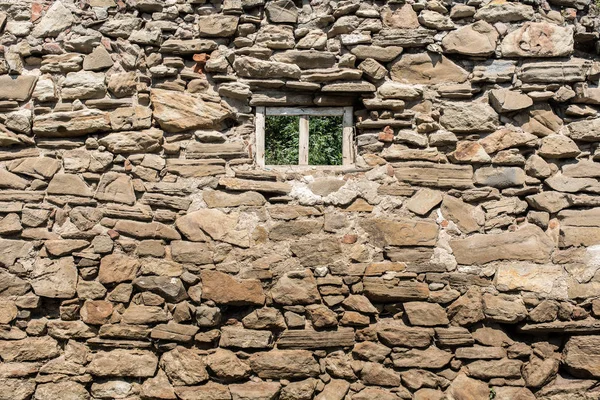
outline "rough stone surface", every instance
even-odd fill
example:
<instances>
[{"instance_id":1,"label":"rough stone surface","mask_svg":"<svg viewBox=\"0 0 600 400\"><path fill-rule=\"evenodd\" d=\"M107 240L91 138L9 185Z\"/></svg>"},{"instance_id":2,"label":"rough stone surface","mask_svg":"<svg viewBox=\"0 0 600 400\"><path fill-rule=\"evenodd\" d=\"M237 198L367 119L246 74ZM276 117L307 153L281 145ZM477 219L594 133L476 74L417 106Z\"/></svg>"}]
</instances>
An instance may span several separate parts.
<instances>
[{"instance_id":1,"label":"rough stone surface","mask_svg":"<svg viewBox=\"0 0 600 400\"><path fill-rule=\"evenodd\" d=\"M0 400L60 399L73 400L400 400L589 400L598 398L600 311L600 172L599 5L591 0L510 1L275 0L175 1L148 0L0 1ZM295 152L306 137L291 134L309 127L308 153L334 157L336 165L260 165L272 150L274 113L284 113L289 124L275 132L286 151ZM317 133L327 125L336 126L336 136ZM256 128L265 123L264 147ZM326 124L320 114L336 116Z\"/></svg>"}]
</instances>

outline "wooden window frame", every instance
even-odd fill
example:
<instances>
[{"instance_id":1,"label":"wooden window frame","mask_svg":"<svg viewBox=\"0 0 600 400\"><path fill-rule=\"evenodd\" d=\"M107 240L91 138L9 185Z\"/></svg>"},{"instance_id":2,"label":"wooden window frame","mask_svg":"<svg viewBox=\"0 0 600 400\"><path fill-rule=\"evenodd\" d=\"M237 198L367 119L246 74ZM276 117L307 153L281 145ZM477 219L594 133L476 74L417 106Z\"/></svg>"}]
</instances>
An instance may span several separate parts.
<instances>
[{"instance_id":1,"label":"wooden window frame","mask_svg":"<svg viewBox=\"0 0 600 400\"><path fill-rule=\"evenodd\" d=\"M272 168L282 167L285 168L293 167L298 168L325 168L329 169L337 167L345 167L354 165L355 155L354 134L353 111L353 107L268 107L262 106L256 108L255 128L256 132L256 150L255 155L256 165L261 168L267 167ZM300 116L299 131L299 161L297 165L265 165L265 122L267 116ZM309 116L342 116L342 165L338 166L322 165L308 165L309 139Z\"/></svg>"}]
</instances>

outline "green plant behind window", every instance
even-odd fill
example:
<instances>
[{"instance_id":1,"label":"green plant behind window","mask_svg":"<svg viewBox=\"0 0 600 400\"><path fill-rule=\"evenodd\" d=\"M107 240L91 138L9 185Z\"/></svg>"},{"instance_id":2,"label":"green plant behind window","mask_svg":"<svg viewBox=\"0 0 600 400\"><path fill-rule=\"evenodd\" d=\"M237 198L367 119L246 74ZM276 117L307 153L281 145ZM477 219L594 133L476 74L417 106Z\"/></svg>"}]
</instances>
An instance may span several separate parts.
<instances>
[{"instance_id":1,"label":"green plant behind window","mask_svg":"<svg viewBox=\"0 0 600 400\"><path fill-rule=\"evenodd\" d=\"M299 116L267 116L265 122L265 163L268 165L297 165L299 158Z\"/></svg>"},{"instance_id":2,"label":"green plant behind window","mask_svg":"<svg viewBox=\"0 0 600 400\"><path fill-rule=\"evenodd\" d=\"M309 165L342 165L342 151L343 141L342 116L330 116L328 117L310 117L309 122Z\"/></svg>"}]
</instances>

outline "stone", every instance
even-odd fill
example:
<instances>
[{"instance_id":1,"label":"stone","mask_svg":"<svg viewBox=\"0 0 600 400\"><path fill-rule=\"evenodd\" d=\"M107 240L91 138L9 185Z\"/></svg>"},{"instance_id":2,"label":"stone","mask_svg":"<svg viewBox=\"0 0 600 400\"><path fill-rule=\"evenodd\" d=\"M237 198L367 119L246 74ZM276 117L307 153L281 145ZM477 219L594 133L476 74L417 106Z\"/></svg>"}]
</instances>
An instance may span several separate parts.
<instances>
[{"instance_id":1,"label":"stone","mask_svg":"<svg viewBox=\"0 0 600 400\"><path fill-rule=\"evenodd\" d=\"M110 119L108 113L99 110L89 109L85 109L77 111L55 112L41 115L34 117L33 124L33 133L40 137L76 137L99 132L104 132L110 130Z\"/></svg>"},{"instance_id":2,"label":"stone","mask_svg":"<svg viewBox=\"0 0 600 400\"><path fill-rule=\"evenodd\" d=\"M197 19L200 37L227 37L232 36L235 34L239 18L233 15L224 15L213 14L201 16Z\"/></svg>"},{"instance_id":3,"label":"stone","mask_svg":"<svg viewBox=\"0 0 600 400\"><path fill-rule=\"evenodd\" d=\"M564 158L570 158L575 157L580 154L579 148L573 140L566 136L558 134L553 134L542 138L540 147L538 151L539 155L545 158L559 159Z\"/></svg>"},{"instance_id":4,"label":"stone","mask_svg":"<svg viewBox=\"0 0 600 400\"><path fill-rule=\"evenodd\" d=\"M84 248L89 246L89 242L86 240L67 239L65 240L47 240L44 244L47 251L52 255L58 257L71 254L75 251L80 250Z\"/></svg>"},{"instance_id":5,"label":"stone","mask_svg":"<svg viewBox=\"0 0 600 400\"><path fill-rule=\"evenodd\" d=\"M370 300L384 302L410 301L413 300L423 300L427 299L429 292L427 284L419 282L405 281L395 282L391 282L378 278L365 278L363 283L365 294Z\"/></svg>"},{"instance_id":6,"label":"stone","mask_svg":"<svg viewBox=\"0 0 600 400\"><path fill-rule=\"evenodd\" d=\"M469 103L469 104L457 102L453 103L448 102L444 105L443 114L439 121L448 131L459 133L486 132L490 132L496 130L498 123L498 115L491 106L485 103Z\"/></svg>"},{"instance_id":7,"label":"stone","mask_svg":"<svg viewBox=\"0 0 600 400\"><path fill-rule=\"evenodd\" d=\"M562 119L557 116L549 105L543 104L536 104L527 111L522 113L517 114L514 118L516 123L526 132L535 134L537 136L542 137L558 133L561 128L563 123Z\"/></svg>"},{"instance_id":8,"label":"stone","mask_svg":"<svg viewBox=\"0 0 600 400\"><path fill-rule=\"evenodd\" d=\"M159 89L152 89L150 96L154 109L153 115L163 130L170 132L179 132L194 129L211 129L231 116L231 111L226 107L219 103L208 102L196 97L190 95L177 92Z\"/></svg>"},{"instance_id":9,"label":"stone","mask_svg":"<svg viewBox=\"0 0 600 400\"><path fill-rule=\"evenodd\" d=\"M56 174L50 182L46 190L48 194L61 195L67 195L87 197L92 197L93 193L89 187L78 175L72 174Z\"/></svg>"},{"instance_id":10,"label":"stone","mask_svg":"<svg viewBox=\"0 0 600 400\"><path fill-rule=\"evenodd\" d=\"M36 37L55 37L57 36L68 28L75 22L75 18L69 9L64 5L62 1L55 1L52 5L46 12L45 14L34 27L32 34Z\"/></svg>"},{"instance_id":11,"label":"stone","mask_svg":"<svg viewBox=\"0 0 600 400\"><path fill-rule=\"evenodd\" d=\"M296 382L292 382L282 388L280 394L280 400L307 400L312 399L315 391L316 381L311 378Z\"/></svg>"},{"instance_id":12,"label":"stone","mask_svg":"<svg viewBox=\"0 0 600 400\"><path fill-rule=\"evenodd\" d=\"M591 141L589 142L597 141L600 137L600 118L595 119L576 121L571 123L567 126L568 128L567 136L574 140L581 141Z\"/></svg>"},{"instance_id":13,"label":"stone","mask_svg":"<svg viewBox=\"0 0 600 400\"><path fill-rule=\"evenodd\" d=\"M239 281L227 274L221 272L208 270L202 272L201 276L203 289L202 294L202 299L211 300L218 304L237 305L262 305L265 300L265 296L260 281L251 279L243 280Z\"/></svg>"},{"instance_id":14,"label":"stone","mask_svg":"<svg viewBox=\"0 0 600 400\"><path fill-rule=\"evenodd\" d=\"M86 71L98 71L109 68L114 64L110 55L104 46L97 46L92 52L84 57L83 64L83 69Z\"/></svg>"},{"instance_id":15,"label":"stone","mask_svg":"<svg viewBox=\"0 0 600 400\"><path fill-rule=\"evenodd\" d=\"M40 259L36 260L31 276L31 284L36 295L44 297L69 299L75 296L78 274L72 257L65 257L54 261L47 259Z\"/></svg>"},{"instance_id":16,"label":"stone","mask_svg":"<svg viewBox=\"0 0 600 400\"><path fill-rule=\"evenodd\" d=\"M15 301L0 301L0 324L8 324L14 320L18 314L18 310L14 302Z\"/></svg>"},{"instance_id":17,"label":"stone","mask_svg":"<svg viewBox=\"0 0 600 400\"><path fill-rule=\"evenodd\" d=\"M165 373L160 370L157 373L156 377L145 380L142 386L142 392L144 397L162 399L166 400L177 399L174 389L171 385Z\"/></svg>"},{"instance_id":18,"label":"stone","mask_svg":"<svg viewBox=\"0 0 600 400\"><path fill-rule=\"evenodd\" d=\"M517 111L528 108L533 105L533 101L531 97L518 92L504 89L495 89L490 91L490 103L495 110L499 113L505 113Z\"/></svg>"},{"instance_id":19,"label":"stone","mask_svg":"<svg viewBox=\"0 0 600 400\"><path fill-rule=\"evenodd\" d=\"M531 225L527 225L514 232L510 232L490 235L476 234L465 239L450 240L450 245L454 253L456 260L459 264L482 264L497 260L527 260L537 262L543 262L547 261L554 246L549 237L545 235L541 229L536 226Z\"/></svg>"},{"instance_id":20,"label":"stone","mask_svg":"<svg viewBox=\"0 0 600 400\"><path fill-rule=\"evenodd\" d=\"M245 349L262 349L270 347L272 336L271 332L267 331L244 329L240 327L223 327L221 331L221 335L219 343L220 347L227 347Z\"/></svg>"},{"instance_id":21,"label":"stone","mask_svg":"<svg viewBox=\"0 0 600 400\"><path fill-rule=\"evenodd\" d=\"M96 192L94 197L99 200L126 204L131 205L135 204L136 199L131 179L128 175L115 172L108 172L103 175L98 184Z\"/></svg>"},{"instance_id":22,"label":"stone","mask_svg":"<svg viewBox=\"0 0 600 400\"><path fill-rule=\"evenodd\" d=\"M0 86L5 89L0 94L0 100L6 100L25 101L29 99L32 94L38 78L33 75L17 75L19 76L2 75L0 78Z\"/></svg>"},{"instance_id":23,"label":"stone","mask_svg":"<svg viewBox=\"0 0 600 400\"><path fill-rule=\"evenodd\" d=\"M59 356L60 352L60 349L56 340L47 336L41 337L30 337L18 340L0 340L0 356L5 363L12 362L39 361L53 358Z\"/></svg>"},{"instance_id":24,"label":"stone","mask_svg":"<svg viewBox=\"0 0 600 400\"><path fill-rule=\"evenodd\" d=\"M248 383L230 385L229 388L232 400L275 400L280 391L281 385L277 382L246 382Z\"/></svg>"},{"instance_id":25,"label":"stone","mask_svg":"<svg viewBox=\"0 0 600 400\"><path fill-rule=\"evenodd\" d=\"M105 377L112 376L135 377L150 377L154 376L158 363L157 357L151 352L147 350L137 350L115 349L110 351L100 351L93 354L91 361L87 367L87 372L95 376Z\"/></svg>"},{"instance_id":26,"label":"stone","mask_svg":"<svg viewBox=\"0 0 600 400\"><path fill-rule=\"evenodd\" d=\"M429 54L404 54L391 64L390 73L392 80L400 82L416 84L462 83L466 81L468 73L463 69L444 56Z\"/></svg>"},{"instance_id":27,"label":"stone","mask_svg":"<svg viewBox=\"0 0 600 400\"><path fill-rule=\"evenodd\" d=\"M525 183L526 176L523 169L516 167L500 167L496 168L492 167L484 167L477 169L474 175L474 182L483 186L490 186L501 189L513 186L519 186Z\"/></svg>"},{"instance_id":28,"label":"stone","mask_svg":"<svg viewBox=\"0 0 600 400\"><path fill-rule=\"evenodd\" d=\"M481 226L483 226L485 221L485 216L482 209L471 205L461 200L449 195L445 195L442 202L441 209L442 214L445 218L450 220L457 224L457 225L463 233L472 233L480 230Z\"/></svg>"},{"instance_id":29,"label":"stone","mask_svg":"<svg viewBox=\"0 0 600 400\"><path fill-rule=\"evenodd\" d=\"M243 192L239 194L229 193L221 191L205 191L203 194L203 199L209 208L235 207L244 206L263 206L266 202L264 196L259 193L250 191L251 192Z\"/></svg>"},{"instance_id":30,"label":"stone","mask_svg":"<svg viewBox=\"0 0 600 400\"><path fill-rule=\"evenodd\" d=\"M4 239L0 239L0 265L1 265L7 268L12 266L15 262L18 259L27 257L33 248L33 243L21 240Z\"/></svg>"},{"instance_id":31,"label":"stone","mask_svg":"<svg viewBox=\"0 0 600 400\"><path fill-rule=\"evenodd\" d=\"M413 9L413 8L409 3L400 7L393 11L388 7L384 7L381 12L383 23L387 27L393 28L408 29L415 29L420 27L417 13Z\"/></svg>"},{"instance_id":32,"label":"stone","mask_svg":"<svg viewBox=\"0 0 600 400\"><path fill-rule=\"evenodd\" d=\"M30 379L14 378L0 378L0 386L4 388L4 392L0 396L0 400L26 400L30 398L33 394L36 388L36 384L34 380Z\"/></svg>"},{"instance_id":33,"label":"stone","mask_svg":"<svg viewBox=\"0 0 600 400\"><path fill-rule=\"evenodd\" d=\"M419 190L416 194L412 196L406 205L409 210L414 213L421 216L425 216L427 214L442 201L442 196L440 192L432 189L425 188Z\"/></svg>"},{"instance_id":34,"label":"stone","mask_svg":"<svg viewBox=\"0 0 600 400\"><path fill-rule=\"evenodd\" d=\"M239 359L232 351L224 349L217 349L215 353L210 354L206 359L207 366L217 377L225 380L226 381L237 381L248 377L252 370L249 365Z\"/></svg>"},{"instance_id":35,"label":"stone","mask_svg":"<svg viewBox=\"0 0 600 400\"><path fill-rule=\"evenodd\" d=\"M343 380L331 380L325 387L321 393L314 397L315 400L340 400L344 399L350 387L349 383Z\"/></svg>"},{"instance_id":36,"label":"stone","mask_svg":"<svg viewBox=\"0 0 600 400\"><path fill-rule=\"evenodd\" d=\"M445 36L441 43L445 52L462 54L470 56L488 56L494 53L499 35L495 28L491 25L484 21L479 21L472 24L461 27Z\"/></svg>"},{"instance_id":37,"label":"stone","mask_svg":"<svg viewBox=\"0 0 600 400\"><path fill-rule=\"evenodd\" d=\"M402 53L403 49L402 47L396 46L383 47L370 45L359 45L352 47L351 52L354 55L359 59L365 59L370 58L380 62L389 62L395 59Z\"/></svg>"},{"instance_id":38,"label":"stone","mask_svg":"<svg viewBox=\"0 0 600 400\"><path fill-rule=\"evenodd\" d=\"M452 353L441 350L435 347L430 347L426 350L412 349L403 349L404 351L391 354L393 363L396 368L417 368L432 369L443 368L449 363L452 358Z\"/></svg>"},{"instance_id":39,"label":"stone","mask_svg":"<svg viewBox=\"0 0 600 400\"><path fill-rule=\"evenodd\" d=\"M193 385L207 381L209 377L205 364L205 357L202 357L198 351L193 349L177 346L176 348L163 354L160 360L160 367L166 374L174 385Z\"/></svg>"},{"instance_id":40,"label":"stone","mask_svg":"<svg viewBox=\"0 0 600 400\"><path fill-rule=\"evenodd\" d=\"M595 378L599 376L598 365L597 361L598 357L597 344L600 339L600 337L595 335L588 336L572 336L565 345L563 355L564 364L573 376L581 378Z\"/></svg>"},{"instance_id":41,"label":"stone","mask_svg":"<svg viewBox=\"0 0 600 400\"><path fill-rule=\"evenodd\" d=\"M90 399L89 393L83 385L79 383L71 381L61 381L63 382L51 383L47 383L38 385L35 391L35 398L41 400L52 400L58 398L69 400L86 400Z\"/></svg>"},{"instance_id":42,"label":"stone","mask_svg":"<svg viewBox=\"0 0 600 400\"><path fill-rule=\"evenodd\" d=\"M226 385L211 382L198 386L175 386L175 394L182 400L231 400L231 395L228 387Z\"/></svg>"},{"instance_id":43,"label":"stone","mask_svg":"<svg viewBox=\"0 0 600 400\"><path fill-rule=\"evenodd\" d=\"M387 368L380 364L368 362L369 363L364 363L361 372L361 379L365 384L380 386L390 386L397 387L401 385L401 380L400 375L390 368Z\"/></svg>"},{"instance_id":44,"label":"stone","mask_svg":"<svg viewBox=\"0 0 600 400\"><path fill-rule=\"evenodd\" d=\"M215 209L202 209L178 218L176 221L176 225L179 230L187 238L192 241L207 241L208 237L220 241L233 244L242 247L249 247L249 235L247 231L241 230L236 230L239 219L239 214L234 213L228 214Z\"/></svg>"},{"instance_id":45,"label":"stone","mask_svg":"<svg viewBox=\"0 0 600 400\"><path fill-rule=\"evenodd\" d=\"M311 304L320 301L320 296L317 287L316 281L310 270L291 272L279 278L271 290L270 294L274 302L284 305Z\"/></svg>"},{"instance_id":46,"label":"stone","mask_svg":"<svg viewBox=\"0 0 600 400\"><path fill-rule=\"evenodd\" d=\"M148 223L135 221L119 220L114 227L115 230L120 233L137 238L144 239L154 239L177 240L181 239L180 234L174 229L164 224L157 222L152 222Z\"/></svg>"},{"instance_id":47,"label":"stone","mask_svg":"<svg viewBox=\"0 0 600 400\"><path fill-rule=\"evenodd\" d=\"M287 330L282 333L277 342L277 347L281 349L320 349L342 347L351 347L355 345L354 331L351 329L340 329L336 331L331 330L327 331L318 331L306 329L300 330Z\"/></svg>"},{"instance_id":48,"label":"stone","mask_svg":"<svg viewBox=\"0 0 600 400\"><path fill-rule=\"evenodd\" d=\"M412 184L426 186L445 188L455 188L466 189L472 187L473 169L471 166L466 166L446 164L437 164L425 162L405 162L396 164L395 175L398 180Z\"/></svg>"},{"instance_id":49,"label":"stone","mask_svg":"<svg viewBox=\"0 0 600 400\"><path fill-rule=\"evenodd\" d=\"M369 235L371 242L380 247L389 246L434 246L437 239L438 229L437 225L429 221L405 220L400 220L396 221L384 219L366 219L362 221L361 225Z\"/></svg>"},{"instance_id":50,"label":"stone","mask_svg":"<svg viewBox=\"0 0 600 400\"><path fill-rule=\"evenodd\" d=\"M149 291L157 294L166 300L172 302L177 303L188 298L185 288L179 278L164 276L144 276L133 279L133 284L136 289L144 291Z\"/></svg>"},{"instance_id":51,"label":"stone","mask_svg":"<svg viewBox=\"0 0 600 400\"><path fill-rule=\"evenodd\" d=\"M488 294L483 294L483 300L484 312L486 319L500 323L513 324L525 319L527 315L527 311L523 303L514 299L505 299L499 296L495 296Z\"/></svg>"},{"instance_id":52,"label":"stone","mask_svg":"<svg viewBox=\"0 0 600 400\"><path fill-rule=\"evenodd\" d=\"M500 129L479 140L479 142L483 147L487 153L491 154L503 150L515 147L533 147L537 142L537 138L535 135L525 132L508 129Z\"/></svg>"},{"instance_id":53,"label":"stone","mask_svg":"<svg viewBox=\"0 0 600 400\"><path fill-rule=\"evenodd\" d=\"M404 310L411 325L428 327L432 326L445 325L449 324L449 321L445 311L439 304L422 302L409 302L403 304Z\"/></svg>"},{"instance_id":54,"label":"stone","mask_svg":"<svg viewBox=\"0 0 600 400\"><path fill-rule=\"evenodd\" d=\"M520 3L516 3L505 1L496 1L488 3L486 6L480 8L475 14L474 18L484 20L490 23L503 22L514 22L533 19L534 15L534 10L532 6Z\"/></svg>"},{"instance_id":55,"label":"stone","mask_svg":"<svg viewBox=\"0 0 600 400\"><path fill-rule=\"evenodd\" d=\"M258 353L251 356L249 362L252 369L260 378L267 379L299 379L317 376L320 372L318 364L310 351L304 350L272 350L268 352Z\"/></svg>"},{"instance_id":56,"label":"stone","mask_svg":"<svg viewBox=\"0 0 600 400\"><path fill-rule=\"evenodd\" d=\"M170 53L178 55L198 54L203 53L212 52L217 48L217 44L215 41L206 39L194 39L182 40L174 38L170 38L163 42L160 48L160 53Z\"/></svg>"},{"instance_id":57,"label":"stone","mask_svg":"<svg viewBox=\"0 0 600 400\"><path fill-rule=\"evenodd\" d=\"M456 300L448 307L447 314L452 322L463 326L477 323L485 318L483 310L481 290L477 287L472 287L466 291L466 293Z\"/></svg>"},{"instance_id":58,"label":"stone","mask_svg":"<svg viewBox=\"0 0 600 400\"><path fill-rule=\"evenodd\" d=\"M135 277L140 267L140 263L137 259L121 254L114 253L106 256L101 259L98 277L99 282L104 284L117 283L128 281L132 281Z\"/></svg>"},{"instance_id":59,"label":"stone","mask_svg":"<svg viewBox=\"0 0 600 400\"><path fill-rule=\"evenodd\" d=\"M61 97L66 100L103 98L106 92L106 87L104 83L104 74L87 71L82 71L78 72L69 72L61 87Z\"/></svg>"},{"instance_id":60,"label":"stone","mask_svg":"<svg viewBox=\"0 0 600 400\"><path fill-rule=\"evenodd\" d=\"M573 51L573 32L571 27L563 27L551 23L543 22L526 22L523 26L506 35L500 46L500 50L504 57L554 57L569 56Z\"/></svg>"},{"instance_id":61,"label":"stone","mask_svg":"<svg viewBox=\"0 0 600 400\"><path fill-rule=\"evenodd\" d=\"M271 61L266 61L250 57L239 57L234 62L233 67L238 74L243 77L255 78L287 78L296 79L300 78L301 72L300 67L294 65L281 62Z\"/></svg>"},{"instance_id":62,"label":"stone","mask_svg":"<svg viewBox=\"0 0 600 400\"><path fill-rule=\"evenodd\" d=\"M446 395L449 400L464 400L468 399L479 400L485 400L490 398L490 391L487 384L478 380L470 378L464 373L459 373L457 377L453 381L446 391Z\"/></svg>"},{"instance_id":63,"label":"stone","mask_svg":"<svg viewBox=\"0 0 600 400\"><path fill-rule=\"evenodd\" d=\"M523 376L526 382L526 387L537 388L543 386L555 378L559 368L559 360L552 358L543 359L536 357L532 357L528 363L523 366Z\"/></svg>"},{"instance_id":64,"label":"stone","mask_svg":"<svg viewBox=\"0 0 600 400\"><path fill-rule=\"evenodd\" d=\"M450 18L432 10L424 10L419 13L418 20L421 25L431 29L442 30L450 30L455 29L454 24Z\"/></svg>"},{"instance_id":65,"label":"stone","mask_svg":"<svg viewBox=\"0 0 600 400\"><path fill-rule=\"evenodd\" d=\"M339 259L341 254L341 247L339 241L335 240L307 239L297 240L290 245L290 249L295 256L299 259L301 265L305 267L311 267L325 265Z\"/></svg>"}]
</instances>

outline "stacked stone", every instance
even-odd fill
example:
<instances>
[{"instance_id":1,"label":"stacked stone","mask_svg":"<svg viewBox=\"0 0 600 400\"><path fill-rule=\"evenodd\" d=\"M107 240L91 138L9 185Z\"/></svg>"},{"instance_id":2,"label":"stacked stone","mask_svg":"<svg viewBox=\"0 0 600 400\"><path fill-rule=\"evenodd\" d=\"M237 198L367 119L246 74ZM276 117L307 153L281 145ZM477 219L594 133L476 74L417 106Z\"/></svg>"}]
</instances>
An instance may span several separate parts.
<instances>
[{"instance_id":1,"label":"stacked stone","mask_svg":"<svg viewBox=\"0 0 600 400\"><path fill-rule=\"evenodd\" d=\"M419 1L165 0L0 1L0 400L160 399L201 400L439 400L599 399L600 359L600 149L598 33L598 7L588 0L508 1ZM343 168L261 169L255 166L255 106L354 106L356 165Z\"/></svg>"}]
</instances>

